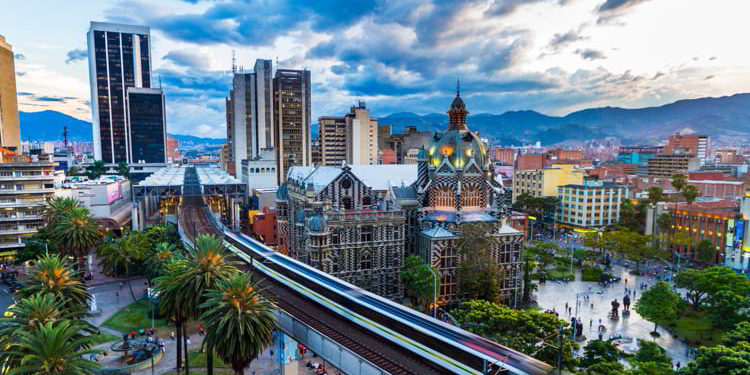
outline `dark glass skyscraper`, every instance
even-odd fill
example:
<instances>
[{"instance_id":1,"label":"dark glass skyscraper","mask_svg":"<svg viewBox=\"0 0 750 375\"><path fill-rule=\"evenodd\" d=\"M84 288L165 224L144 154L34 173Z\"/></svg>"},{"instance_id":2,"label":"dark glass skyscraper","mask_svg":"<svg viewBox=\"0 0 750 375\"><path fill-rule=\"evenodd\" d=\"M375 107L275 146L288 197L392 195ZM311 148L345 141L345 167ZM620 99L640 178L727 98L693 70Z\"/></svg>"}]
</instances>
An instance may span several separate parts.
<instances>
[{"instance_id":1,"label":"dark glass skyscraper","mask_svg":"<svg viewBox=\"0 0 750 375\"><path fill-rule=\"evenodd\" d=\"M89 66L91 91L92 121L95 160L104 160L106 163L133 162L130 156L131 139L127 116L127 90L132 87L147 88L151 87L150 40L150 27L96 22L91 22L88 34Z\"/></svg>"},{"instance_id":2,"label":"dark glass skyscraper","mask_svg":"<svg viewBox=\"0 0 750 375\"><path fill-rule=\"evenodd\" d=\"M166 120L164 95L162 89L142 88L132 88L127 89L127 96L129 123L129 137L131 144L128 157L133 163L163 163L167 162L166 133Z\"/></svg>"}]
</instances>

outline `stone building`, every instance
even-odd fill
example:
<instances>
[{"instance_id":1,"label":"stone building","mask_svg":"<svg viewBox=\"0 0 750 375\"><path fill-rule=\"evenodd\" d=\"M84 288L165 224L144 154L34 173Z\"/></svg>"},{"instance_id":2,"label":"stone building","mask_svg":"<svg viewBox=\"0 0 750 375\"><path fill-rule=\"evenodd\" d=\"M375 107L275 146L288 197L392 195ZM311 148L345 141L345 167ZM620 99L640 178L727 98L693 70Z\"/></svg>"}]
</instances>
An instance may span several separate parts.
<instances>
[{"instance_id":1,"label":"stone building","mask_svg":"<svg viewBox=\"0 0 750 375\"><path fill-rule=\"evenodd\" d=\"M282 185L277 192L277 227L279 231L279 251L348 282L385 297L395 299L403 295L400 278L404 257L405 212L385 207L385 197L391 184L412 184L416 178L416 166L392 165L354 165L341 167L292 167L287 177L287 183Z\"/></svg>"}]
</instances>

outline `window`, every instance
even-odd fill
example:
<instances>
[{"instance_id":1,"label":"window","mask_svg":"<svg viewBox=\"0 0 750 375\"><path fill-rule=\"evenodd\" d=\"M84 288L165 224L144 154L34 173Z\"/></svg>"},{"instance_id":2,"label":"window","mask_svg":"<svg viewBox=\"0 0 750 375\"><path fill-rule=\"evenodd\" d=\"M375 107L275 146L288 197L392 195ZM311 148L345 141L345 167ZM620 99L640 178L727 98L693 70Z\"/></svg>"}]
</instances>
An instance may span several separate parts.
<instances>
[{"instance_id":1,"label":"window","mask_svg":"<svg viewBox=\"0 0 750 375\"><path fill-rule=\"evenodd\" d=\"M452 188L449 186L444 186L434 190L434 206L438 207L442 207L455 208L455 195Z\"/></svg>"},{"instance_id":2,"label":"window","mask_svg":"<svg viewBox=\"0 0 750 375\"><path fill-rule=\"evenodd\" d=\"M352 199L349 197L343 197L342 200L342 205L344 209L352 209Z\"/></svg>"},{"instance_id":3,"label":"window","mask_svg":"<svg viewBox=\"0 0 750 375\"><path fill-rule=\"evenodd\" d=\"M362 204L363 206L367 206L371 205L371 198L368 196L366 196L362 198Z\"/></svg>"},{"instance_id":4,"label":"window","mask_svg":"<svg viewBox=\"0 0 750 375\"><path fill-rule=\"evenodd\" d=\"M466 186L466 188L462 190L461 199L461 203L462 207L481 207L481 190L479 186L472 184Z\"/></svg>"},{"instance_id":5,"label":"window","mask_svg":"<svg viewBox=\"0 0 750 375\"><path fill-rule=\"evenodd\" d=\"M372 267L371 254L367 251L365 251L361 254L360 259L360 269L371 269Z\"/></svg>"},{"instance_id":6,"label":"window","mask_svg":"<svg viewBox=\"0 0 750 375\"><path fill-rule=\"evenodd\" d=\"M348 178L346 178L341 181L340 185L342 189L347 189L351 188L352 184L352 181Z\"/></svg>"},{"instance_id":7,"label":"window","mask_svg":"<svg viewBox=\"0 0 750 375\"><path fill-rule=\"evenodd\" d=\"M373 228L370 224L366 226L362 226L361 228L360 241L363 242L369 242L373 241Z\"/></svg>"}]
</instances>

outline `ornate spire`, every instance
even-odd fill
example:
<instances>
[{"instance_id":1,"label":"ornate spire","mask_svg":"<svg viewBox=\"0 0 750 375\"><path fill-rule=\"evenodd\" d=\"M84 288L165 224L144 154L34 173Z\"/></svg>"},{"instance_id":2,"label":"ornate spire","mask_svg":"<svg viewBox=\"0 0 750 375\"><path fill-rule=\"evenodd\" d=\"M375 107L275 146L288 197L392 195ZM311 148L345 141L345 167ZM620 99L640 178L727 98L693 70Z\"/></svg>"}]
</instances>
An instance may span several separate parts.
<instances>
[{"instance_id":1,"label":"ornate spire","mask_svg":"<svg viewBox=\"0 0 750 375\"><path fill-rule=\"evenodd\" d=\"M456 96L452 102L450 110L448 112L450 116L450 124L449 129L468 130L467 119L468 112L464 103L460 96L460 80L457 76L457 81Z\"/></svg>"},{"instance_id":2,"label":"ornate spire","mask_svg":"<svg viewBox=\"0 0 750 375\"><path fill-rule=\"evenodd\" d=\"M456 96L459 97L460 97L460 76L457 75L457 83Z\"/></svg>"}]
</instances>

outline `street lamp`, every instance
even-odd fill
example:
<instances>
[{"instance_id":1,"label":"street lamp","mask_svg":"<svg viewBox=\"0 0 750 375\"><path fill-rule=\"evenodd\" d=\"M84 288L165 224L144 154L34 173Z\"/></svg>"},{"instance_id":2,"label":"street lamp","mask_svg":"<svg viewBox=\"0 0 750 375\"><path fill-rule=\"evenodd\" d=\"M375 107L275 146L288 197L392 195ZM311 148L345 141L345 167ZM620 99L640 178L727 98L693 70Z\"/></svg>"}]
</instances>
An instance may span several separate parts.
<instances>
[{"instance_id":1,"label":"street lamp","mask_svg":"<svg viewBox=\"0 0 750 375\"><path fill-rule=\"evenodd\" d=\"M428 270L432 273L433 277L434 294L433 297L433 318L436 318L437 306L437 280L438 276L436 271L435 271L431 265L428 265Z\"/></svg>"}]
</instances>

